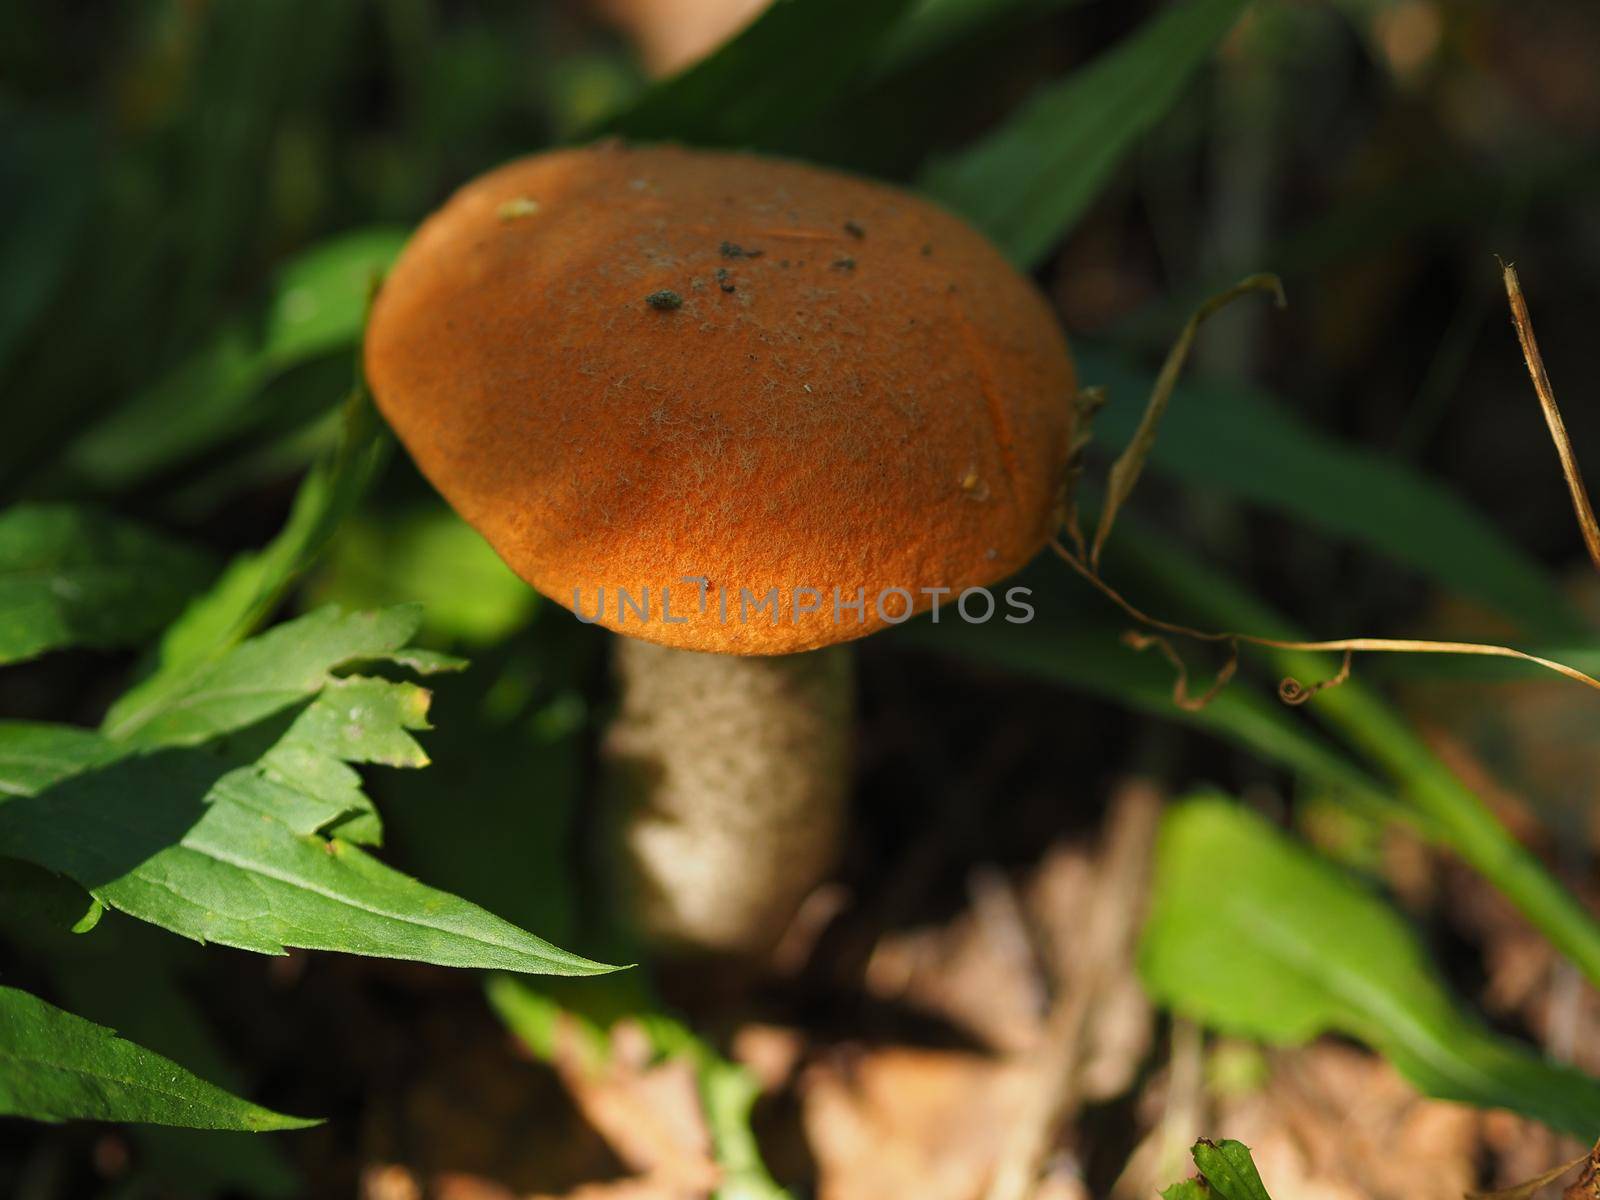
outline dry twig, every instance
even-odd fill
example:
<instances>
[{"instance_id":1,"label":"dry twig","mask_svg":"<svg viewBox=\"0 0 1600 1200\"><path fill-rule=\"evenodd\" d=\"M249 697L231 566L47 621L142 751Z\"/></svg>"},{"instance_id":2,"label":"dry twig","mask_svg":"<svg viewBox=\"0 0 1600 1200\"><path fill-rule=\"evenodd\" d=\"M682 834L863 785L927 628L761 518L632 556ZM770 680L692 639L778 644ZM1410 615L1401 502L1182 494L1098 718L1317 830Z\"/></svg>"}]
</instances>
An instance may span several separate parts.
<instances>
[{"instance_id":1,"label":"dry twig","mask_svg":"<svg viewBox=\"0 0 1600 1200\"><path fill-rule=\"evenodd\" d=\"M1592 562L1600 571L1600 529L1586 489L1534 335L1530 317L1514 266L1502 260L1501 265L1513 322L1530 376L1557 451L1576 515Z\"/></svg>"},{"instance_id":2,"label":"dry twig","mask_svg":"<svg viewBox=\"0 0 1600 1200\"><path fill-rule=\"evenodd\" d=\"M1600 680L1570 666L1506 646L1478 643L1359 637L1318 641L1278 639L1230 631L1206 631L1160 619L1143 612L1105 582L1091 565L1083 561L1057 539L1051 539L1050 547L1088 582L1136 621L1147 627L1201 641L1309 652L1342 652L1348 655L1357 652L1436 653L1508 658L1533 663L1600 691ZM1280 683L1279 696L1289 703L1298 703L1348 677L1348 659L1337 676L1320 684L1305 685L1290 677Z\"/></svg>"},{"instance_id":3,"label":"dry twig","mask_svg":"<svg viewBox=\"0 0 1600 1200\"><path fill-rule=\"evenodd\" d=\"M1085 1034L1095 1008L1118 963L1132 954L1161 806L1161 796L1149 785L1133 784L1122 789L1111 817L1087 931L1085 951L1071 978L1062 983L1048 1021L1044 1044L1037 1053L1037 1085L1003 1148L986 1193L986 1200L1026 1200L1035 1194L1057 1130L1077 1110L1080 1100L1079 1078L1086 1048Z\"/></svg>"}]
</instances>

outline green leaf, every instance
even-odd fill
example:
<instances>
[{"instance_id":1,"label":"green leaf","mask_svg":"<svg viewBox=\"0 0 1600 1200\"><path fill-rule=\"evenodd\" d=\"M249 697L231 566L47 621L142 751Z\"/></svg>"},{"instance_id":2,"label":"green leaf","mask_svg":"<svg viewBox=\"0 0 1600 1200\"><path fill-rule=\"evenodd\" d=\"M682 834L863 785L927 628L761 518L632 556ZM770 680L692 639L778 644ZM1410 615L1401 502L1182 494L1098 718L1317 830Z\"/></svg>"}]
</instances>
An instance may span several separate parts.
<instances>
[{"instance_id":1,"label":"green leaf","mask_svg":"<svg viewBox=\"0 0 1600 1200\"><path fill-rule=\"evenodd\" d=\"M113 706L102 728L107 737L143 746L191 745L249 725L316 694L330 682L333 670L356 663L391 658L405 647L420 624L420 609L413 604L372 612L346 613L331 605L275 627L194 670L158 693L142 688L132 692L144 702L130 705L126 696Z\"/></svg>"},{"instance_id":2,"label":"green leaf","mask_svg":"<svg viewBox=\"0 0 1600 1200\"><path fill-rule=\"evenodd\" d=\"M105 489L124 489L209 447L259 426L273 414L254 402L266 386L292 368L337 352L346 352L359 341L368 297L374 281L399 253L407 235L403 229L380 227L344 235L310 249L287 265L277 277L260 332L233 323L171 373L123 405L81 437L66 454L68 464Z\"/></svg>"},{"instance_id":3,"label":"green leaf","mask_svg":"<svg viewBox=\"0 0 1600 1200\"><path fill-rule=\"evenodd\" d=\"M314 561L339 524L355 506L378 471L387 444L365 390L359 387L346 403L343 427L337 449L308 473L299 490L286 525L265 549L236 558L212 590L196 600L163 635L154 671L112 705L103 727L114 736L124 736L140 727L149 715L166 710L179 695L191 690L213 661L255 630L271 614L289 588Z\"/></svg>"},{"instance_id":4,"label":"green leaf","mask_svg":"<svg viewBox=\"0 0 1600 1200\"><path fill-rule=\"evenodd\" d=\"M458 897L431 889L364 854L351 841L376 841L379 822L350 763L419 767L428 761L410 733L426 726L428 693L409 683L329 674L338 667L373 659L415 660L404 644L417 625L415 608L347 615L328 607L243 643L141 719L122 741L84 731L22 723L0 723L0 780L10 797L0 803L0 854L23 859L74 880L107 906L196 940L276 954L290 946L538 973L591 974L611 969L567 953Z\"/></svg>"},{"instance_id":5,"label":"green leaf","mask_svg":"<svg viewBox=\"0 0 1600 1200\"><path fill-rule=\"evenodd\" d=\"M348 764L360 762L407 768L427 767L429 758L409 732L428 728L429 693L413 684L359 677L331 681L259 763L267 777L324 802L330 815L326 824L346 841L369 845L381 842L382 828L376 810L362 788L361 776Z\"/></svg>"},{"instance_id":6,"label":"green leaf","mask_svg":"<svg viewBox=\"0 0 1600 1200\"><path fill-rule=\"evenodd\" d=\"M106 905L195 940L272 954L298 947L466 966L554 974L593 974L611 969L569 954L457 897L436 891L391 869L341 839L319 836L334 810L324 799L298 791L252 766L239 767L209 749L172 749L131 756L72 776L34 796L0 802L0 854L25 859L78 881Z\"/></svg>"},{"instance_id":7,"label":"green leaf","mask_svg":"<svg viewBox=\"0 0 1600 1200\"><path fill-rule=\"evenodd\" d=\"M699 145L769 148L825 108L858 78L878 47L909 6L911 0L776 0L749 26L709 57L644 92L629 108L608 120L599 131L642 140L676 140Z\"/></svg>"},{"instance_id":8,"label":"green leaf","mask_svg":"<svg viewBox=\"0 0 1600 1200\"><path fill-rule=\"evenodd\" d=\"M1028 19L1044 17L1058 10L1079 5L1087 0L917 0L886 42L876 67L880 74L944 52L958 52L997 28L1013 27Z\"/></svg>"},{"instance_id":9,"label":"green leaf","mask_svg":"<svg viewBox=\"0 0 1600 1200\"><path fill-rule=\"evenodd\" d=\"M331 543L326 563L312 589L317 598L355 608L379 607L412 600L423 604L425 632L447 641L483 645L499 642L528 622L538 604L538 593L510 570L478 532L447 507L438 503L404 512L351 518Z\"/></svg>"},{"instance_id":10,"label":"green leaf","mask_svg":"<svg viewBox=\"0 0 1600 1200\"><path fill-rule=\"evenodd\" d=\"M1214 1194L1204 1178L1192 1178L1169 1186L1161 1191L1160 1195L1165 1200L1213 1200Z\"/></svg>"},{"instance_id":11,"label":"green leaf","mask_svg":"<svg viewBox=\"0 0 1600 1200\"><path fill-rule=\"evenodd\" d=\"M1356 678L1317 695L1305 709L1387 777L1407 811L1422 818L1421 829L1434 843L1450 849L1492 883L1593 982L1600 983L1600 922L1500 823L1486 803L1465 784L1411 728L1404 717L1360 681L1358 661ZM1274 638L1299 641L1304 635L1245 589L1151 533L1125 521L1119 528L1118 558L1107 576L1150 607L1194 625L1237 629ZM1335 669L1332 656L1292 650L1266 649L1259 651L1277 674L1310 681L1325 678Z\"/></svg>"},{"instance_id":12,"label":"green leaf","mask_svg":"<svg viewBox=\"0 0 1600 1200\"><path fill-rule=\"evenodd\" d=\"M1192 1156L1212 1192L1224 1200L1271 1200L1257 1170L1248 1147L1235 1139L1215 1142L1203 1138L1192 1147Z\"/></svg>"},{"instance_id":13,"label":"green leaf","mask_svg":"<svg viewBox=\"0 0 1600 1200\"><path fill-rule=\"evenodd\" d=\"M1193 488L1201 488L1265 506L1330 534L1383 553L1409 572L1419 572L1451 593L1477 599L1524 628L1560 635L1579 628L1570 606L1546 570L1444 484L1387 455L1354 446L1300 421L1284 403L1238 383L1180 383L1150 457L1150 467ZM1096 418L1096 439L1119 446L1132 435L1152 379L1104 351L1078 352L1084 378L1108 388L1111 400Z\"/></svg>"},{"instance_id":14,"label":"green leaf","mask_svg":"<svg viewBox=\"0 0 1600 1200\"><path fill-rule=\"evenodd\" d=\"M208 956L203 949L118 914L111 914L89 939L36 928L23 928L0 912L0 927L13 946L26 949L30 960L43 965L62 1006L87 1019L118 1030L122 1036L172 1060L230 1092L248 1095L251 1077L234 1064L181 979L203 968ZM142 1125L129 1130L137 1152L137 1176L148 1176L162 1194L295 1197L307 1190L287 1163L278 1140L245 1133Z\"/></svg>"},{"instance_id":15,"label":"green leaf","mask_svg":"<svg viewBox=\"0 0 1600 1200\"><path fill-rule=\"evenodd\" d=\"M0 665L70 646L105 648L135 644L157 633L206 582L208 568L203 556L131 522L87 508L54 504L23 504L0 513Z\"/></svg>"},{"instance_id":16,"label":"green leaf","mask_svg":"<svg viewBox=\"0 0 1600 1200\"><path fill-rule=\"evenodd\" d=\"M1330 1031L1361 1039L1386 1056L1420 1090L1435 1097L1519 1112L1567 1132L1589 1137L1600 1124L1600 1083L1490 1032L1459 1009L1438 980L1409 928L1382 900L1330 863L1236 804L1215 796L1182 802L1167 814L1159 841L1152 908L1140 949L1140 972L1153 997L1180 1014L1231 1034L1294 1045Z\"/></svg>"},{"instance_id":17,"label":"green leaf","mask_svg":"<svg viewBox=\"0 0 1600 1200\"><path fill-rule=\"evenodd\" d=\"M322 354L345 350L360 338L370 295L378 279L397 258L411 231L401 227L373 227L332 238L302 253L279 272L260 353L274 371Z\"/></svg>"},{"instance_id":18,"label":"green leaf","mask_svg":"<svg viewBox=\"0 0 1600 1200\"><path fill-rule=\"evenodd\" d=\"M93 731L44 722L4 721L0 723L0 796L30 796L58 781L85 770L112 762L126 752Z\"/></svg>"},{"instance_id":19,"label":"green leaf","mask_svg":"<svg viewBox=\"0 0 1600 1200\"><path fill-rule=\"evenodd\" d=\"M983 229L1017 264L1035 264L1069 228L1099 194L1127 152L1180 98L1187 83L1244 10L1250 0L1181 0L1153 19L1124 43L1065 80L1042 89L1000 128L960 154L935 160L923 173L920 186Z\"/></svg>"},{"instance_id":20,"label":"green leaf","mask_svg":"<svg viewBox=\"0 0 1600 1200\"><path fill-rule=\"evenodd\" d=\"M218 1130L266 1131L304 1128L317 1122L272 1112L217 1088L165 1058L117 1036L116 1032L73 1015L17 989L0 986L0 1114L50 1121L81 1119L140 1122Z\"/></svg>"}]
</instances>

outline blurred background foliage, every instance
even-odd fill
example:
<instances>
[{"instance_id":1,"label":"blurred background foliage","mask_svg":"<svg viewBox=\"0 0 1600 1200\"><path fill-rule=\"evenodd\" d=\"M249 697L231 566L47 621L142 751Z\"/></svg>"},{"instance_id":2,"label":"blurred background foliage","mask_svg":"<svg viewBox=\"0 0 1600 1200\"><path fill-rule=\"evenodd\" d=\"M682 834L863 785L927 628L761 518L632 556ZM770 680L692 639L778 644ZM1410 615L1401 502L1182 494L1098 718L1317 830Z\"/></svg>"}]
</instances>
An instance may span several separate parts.
<instances>
[{"instance_id":1,"label":"blurred background foliage","mask_svg":"<svg viewBox=\"0 0 1600 1200\"><path fill-rule=\"evenodd\" d=\"M267 542L283 523L301 475L335 443L367 291L413 225L466 179L515 155L605 132L756 146L924 187L983 222L1041 282L1074 342L1084 380L1111 388L1098 438L1113 450L1130 434L1156 361L1197 300L1253 270L1277 271L1291 299L1286 313L1245 302L1209 323L1108 573L1165 616L1267 633L1282 617L1319 635L1513 636L1593 670L1595 597L1559 474L1506 319L1495 254L1517 262L1581 461L1600 453L1600 425L1586 409L1600 296L1600 9L1585 0L1257 0L1235 26L1233 4L1195 0L1163 58L1120 70L1101 58L1171 7L1148 0L793 0L743 52L652 89L650 75L693 51L649 41L647 4L482 0L11 0L0 7L0 499L86 502L147 522L213 564ZM1442 724L1521 800L1575 888L1594 887L1594 704L1589 696L1476 663L1358 661L1357 681L1309 719L1270 698L1281 656L1190 717L1171 708L1169 667L1117 643L1124 623L1051 561L1030 570L1042 619L1021 631L915 624L864 645L859 829L843 872L858 901L838 940L955 906L973 863L1025 864L1062 831L1094 824L1104 781L1133 769L1249 795L1296 795L1305 826L1330 794L1392 817L1397 789L1455 786L1420 746ZM600 637L532 596L396 455L287 606L426 604L424 640L472 659L472 670L436 684L429 770L372 781L388 827L389 860L563 945L583 944L592 735L608 696ZM277 1107L335 1115L301 1158L347 1182L365 1096L406 1073L405 1022L421 1002L370 963L356 1000L349 965L197 960L173 951L173 969ZM134 655L74 651L0 672L0 714L92 723L136 668ZM79 1001L83 1010L195 1065L226 1060L177 993ZM0 1181L126 1172L92 1134L6 1131L19 1165ZM167 1177L265 1187L286 1169L178 1137L139 1160ZM1446 914L1423 917L1451 983L1471 992L1482 970ZM296 1067L300 1033L356 1020L379 1031L331 1053L332 1066ZM1323 846L1375 872L1370 840L1342 826ZM297 1019L270 1004L301 971L312 974Z\"/></svg>"}]
</instances>

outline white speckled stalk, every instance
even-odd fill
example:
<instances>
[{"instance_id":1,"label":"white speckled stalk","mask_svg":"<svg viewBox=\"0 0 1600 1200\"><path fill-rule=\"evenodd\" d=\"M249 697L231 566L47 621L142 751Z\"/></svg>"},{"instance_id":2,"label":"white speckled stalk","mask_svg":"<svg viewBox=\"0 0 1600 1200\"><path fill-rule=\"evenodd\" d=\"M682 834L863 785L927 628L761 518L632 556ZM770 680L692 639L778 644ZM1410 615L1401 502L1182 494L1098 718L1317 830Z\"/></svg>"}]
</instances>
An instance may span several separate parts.
<instances>
[{"instance_id":1,"label":"white speckled stalk","mask_svg":"<svg viewBox=\"0 0 1600 1200\"><path fill-rule=\"evenodd\" d=\"M745 657L678 650L620 637L614 651L621 703L603 747L617 824L618 864L626 913L650 944L674 951L754 955L773 946L805 898L836 862L846 811L853 709L853 659L849 645L779 657Z\"/></svg>"}]
</instances>

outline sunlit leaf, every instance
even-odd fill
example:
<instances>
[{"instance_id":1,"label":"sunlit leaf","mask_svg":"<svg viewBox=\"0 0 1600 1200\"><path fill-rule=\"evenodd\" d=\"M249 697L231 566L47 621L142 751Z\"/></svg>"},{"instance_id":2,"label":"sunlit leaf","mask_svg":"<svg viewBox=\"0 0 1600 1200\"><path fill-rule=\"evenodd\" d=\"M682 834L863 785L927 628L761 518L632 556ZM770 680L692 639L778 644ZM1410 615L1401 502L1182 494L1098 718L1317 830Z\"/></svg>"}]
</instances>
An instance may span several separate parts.
<instances>
[{"instance_id":1,"label":"sunlit leaf","mask_svg":"<svg viewBox=\"0 0 1600 1200\"><path fill-rule=\"evenodd\" d=\"M358 389L346 403L340 440L334 452L317 464L302 482L286 525L264 549L237 557L213 588L190 604L162 636L153 672L120 698L107 714L104 728L114 736L125 736L191 689L212 663L266 621L287 590L315 560L329 538L365 492L380 466L387 444L365 391Z\"/></svg>"},{"instance_id":2,"label":"sunlit leaf","mask_svg":"<svg viewBox=\"0 0 1600 1200\"><path fill-rule=\"evenodd\" d=\"M1216 796L1182 802L1166 816L1159 845L1152 907L1140 950L1140 973L1154 997L1180 1014L1231 1034L1294 1045L1329 1031L1350 1035L1375 1047L1425 1094L1487 1107L1507 1108L1585 1137L1600 1127L1600 1083L1490 1032L1460 1009L1443 988L1409 928L1384 902L1336 867L1243 808Z\"/></svg>"},{"instance_id":3,"label":"sunlit leaf","mask_svg":"<svg viewBox=\"0 0 1600 1200\"><path fill-rule=\"evenodd\" d=\"M73 879L105 905L193 939L272 954L296 947L532 972L586 975L608 969L570 954L460 898L427 887L366 855L350 840L376 841L378 821L351 763L417 767L427 760L410 733L425 726L428 694L411 683L330 674L355 662L414 659L404 644L416 627L416 609L347 615L330 608L276 628L236 648L126 728L124 739L37 724L0 723L0 777L9 796L0 803L0 852Z\"/></svg>"},{"instance_id":4,"label":"sunlit leaf","mask_svg":"<svg viewBox=\"0 0 1600 1200\"><path fill-rule=\"evenodd\" d=\"M1271 1200L1255 1165L1249 1148L1239 1141L1226 1139L1214 1142L1207 1139L1202 1139L1192 1147L1192 1156L1213 1193L1225 1200Z\"/></svg>"},{"instance_id":5,"label":"sunlit leaf","mask_svg":"<svg viewBox=\"0 0 1600 1200\"><path fill-rule=\"evenodd\" d=\"M538 593L507 567L480 534L444 505L437 504L407 512L352 518L329 547L329 555L312 588L317 597L353 608L378 607L413 601L423 604L424 631L442 638L477 646L498 642L527 622L538 603Z\"/></svg>"},{"instance_id":6,"label":"sunlit leaf","mask_svg":"<svg viewBox=\"0 0 1600 1200\"><path fill-rule=\"evenodd\" d=\"M346 613L331 605L268 630L195 671L157 697L135 704L118 701L102 728L107 737L144 746L194 744L246 726L320 692L330 681L332 672L345 665L388 658L402 651L415 633L421 618L420 608L412 604L373 612Z\"/></svg>"}]
</instances>

